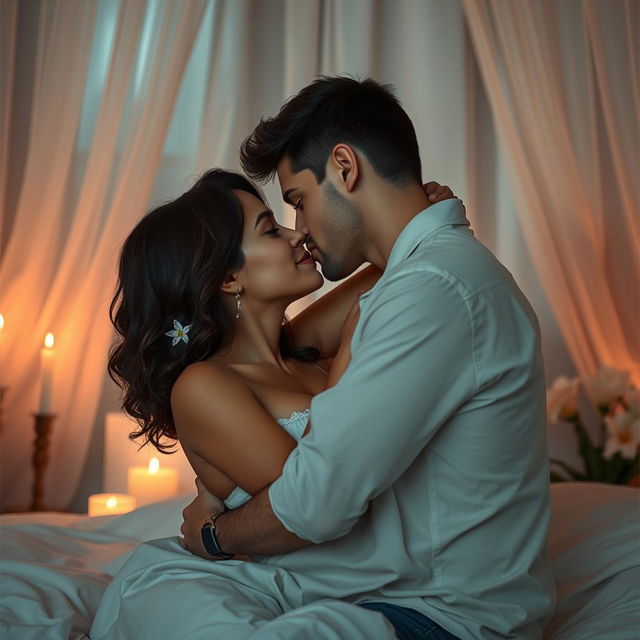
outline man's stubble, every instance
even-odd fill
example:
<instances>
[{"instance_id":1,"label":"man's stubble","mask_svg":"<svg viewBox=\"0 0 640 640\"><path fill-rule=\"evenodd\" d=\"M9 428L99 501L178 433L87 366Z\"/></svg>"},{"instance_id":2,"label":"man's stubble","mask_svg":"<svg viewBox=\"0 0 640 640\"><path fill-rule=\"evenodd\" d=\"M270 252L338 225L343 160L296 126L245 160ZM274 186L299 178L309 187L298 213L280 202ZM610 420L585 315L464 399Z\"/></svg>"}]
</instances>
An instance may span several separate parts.
<instances>
[{"instance_id":1,"label":"man's stubble","mask_svg":"<svg viewBox=\"0 0 640 640\"><path fill-rule=\"evenodd\" d=\"M352 274L362 263L356 264L357 248L362 242L364 233L363 214L360 208L340 193L331 183L327 182L323 190L325 203L324 234L325 250L316 247L321 256L322 272L326 279L334 282L342 279Z\"/></svg>"}]
</instances>

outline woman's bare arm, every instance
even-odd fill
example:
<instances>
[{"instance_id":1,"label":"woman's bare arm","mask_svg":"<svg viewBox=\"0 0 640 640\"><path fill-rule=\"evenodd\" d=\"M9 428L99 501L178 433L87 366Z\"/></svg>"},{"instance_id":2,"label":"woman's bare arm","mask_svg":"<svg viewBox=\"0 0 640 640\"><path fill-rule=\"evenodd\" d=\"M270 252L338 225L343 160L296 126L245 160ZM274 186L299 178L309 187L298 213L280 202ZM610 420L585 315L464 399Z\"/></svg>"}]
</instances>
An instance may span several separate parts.
<instances>
[{"instance_id":1,"label":"woman's bare arm","mask_svg":"<svg viewBox=\"0 0 640 640\"><path fill-rule=\"evenodd\" d=\"M292 319L289 323L293 342L295 346L317 346L323 358L330 358L335 356L339 347L343 323L348 313L361 291L370 289L382 275L382 271L375 266L370 265L350 277L338 286L311 304Z\"/></svg>"},{"instance_id":2,"label":"woman's bare arm","mask_svg":"<svg viewBox=\"0 0 640 640\"><path fill-rule=\"evenodd\" d=\"M255 494L279 477L287 457L296 445L296 441L282 428L264 408L243 379L230 368L209 362L198 362L187 368L179 378L172 391L171 402L177 432L184 449L194 454L220 472L228 479L251 495ZM207 490L216 495L220 493L219 487L213 486L216 476L210 475L211 482L207 483L207 474L196 471Z\"/></svg>"}]
</instances>

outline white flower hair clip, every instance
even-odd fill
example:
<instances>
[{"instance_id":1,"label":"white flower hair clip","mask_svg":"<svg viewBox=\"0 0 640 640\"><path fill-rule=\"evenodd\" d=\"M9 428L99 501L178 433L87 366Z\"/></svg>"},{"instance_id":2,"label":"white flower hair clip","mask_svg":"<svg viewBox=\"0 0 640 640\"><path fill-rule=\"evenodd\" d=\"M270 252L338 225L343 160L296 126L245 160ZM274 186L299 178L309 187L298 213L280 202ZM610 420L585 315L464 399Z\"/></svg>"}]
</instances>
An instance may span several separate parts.
<instances>
[{"instance_id":1,"label":"white flower hair clip","mask_svg":"<svg viewBox=\"0 0 640 640\"><path fill-rule=\"evenodd\" d=\"M164 334L172 338L172 347L177 345L181 340L187 345L189 341L189 337L188 335L191 325L187 325L183 327L180 322L174 319L173 322L174 329L169 331Z\"/></svg>"}]
</instances>

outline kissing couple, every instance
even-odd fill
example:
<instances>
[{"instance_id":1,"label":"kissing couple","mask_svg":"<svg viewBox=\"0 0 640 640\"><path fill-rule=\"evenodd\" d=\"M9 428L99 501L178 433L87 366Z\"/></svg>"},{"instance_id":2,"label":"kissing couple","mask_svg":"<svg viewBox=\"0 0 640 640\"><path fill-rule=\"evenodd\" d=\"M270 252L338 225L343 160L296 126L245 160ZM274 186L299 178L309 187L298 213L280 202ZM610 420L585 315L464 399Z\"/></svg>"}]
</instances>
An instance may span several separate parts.
<instances>
[{"instance_id":1,"label":"kissing couple","mask_svg":"<svg viewBox=\"0 0 640 640\"><path fill-rule=\"evenodd\" d=\"M242 175L218 169L206 172L188 192L146 214L124 242L111 317L120 338L110 354L109 372L124 390L123 407L141 426L134 436L162 451L179 441L197 476L198 495L183 511L182 538L152 540L136 549L108 587L91 630L91 638L169 638L373 640L427 638L434 640L537 639L554 607L554 589L546 545L550 505L545 425L545 386L537 317L511 275L473 235L463 206L448 187L423 182L415 127L388 86L344 77L320 77L289 100L275 117L261 121L241 146L244 173L260 182L277 175L283 199L295 209L295 230L278 224L258 186ZM344 282L287 321L286 307L321 287L324 278Z\"/></svg>"}]
</instances>

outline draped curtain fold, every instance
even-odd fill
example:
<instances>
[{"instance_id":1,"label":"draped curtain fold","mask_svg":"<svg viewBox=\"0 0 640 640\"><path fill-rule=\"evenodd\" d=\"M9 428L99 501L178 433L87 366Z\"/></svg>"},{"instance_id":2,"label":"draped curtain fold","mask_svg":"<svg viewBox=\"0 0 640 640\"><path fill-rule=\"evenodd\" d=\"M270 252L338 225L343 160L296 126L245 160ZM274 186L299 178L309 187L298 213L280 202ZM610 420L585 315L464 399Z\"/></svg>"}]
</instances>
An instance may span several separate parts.
<instances>
[{"instance_id":1,"label":"draped curtain fold","mask_svg":"<svg viewBox=\"0 0 640 640\"><path fill-rule=\"evenodd\" d=\"M631 2L606 3L606 17L597 18L605 9L603 2L565 3L537 2L515 3L505 0L461 0L509 173L520 220L538 274L576 366L580 374L593 374L599 365L606 364L631 370L636 381L640 381L640 345L637 321L638 284L640 280L640 265L635 257L639 241L637 171L640 150L637 100L620 108L621 98L616 88L632 87L637 98L637 77L632 76L638 65L637 28L605 29L604 24L638 24L638 3ZM603 166L598 163L606 150L614 157L615 184L606 184L606 189L617 189L621 197L622 207L608 207L601 188ZM574 37L577 31L595 62L595 75L587 56L574 56L579 47L563 52L562 34L570 23ZM610 251L628 256L622 276L611 272L607 265ZM616 247L607 243L606 227L623 225L626 232L618 236ZM598 111L602 104L607 135L604 140L598 137ZM617 294L613 279L623 276L627 285L623 295ZM571 102L567 96L577 95L582 99ZM624 307L636 309L634 313L621 312Z\"/></svg>"},{"instance_id":2,"label":"draped curtain fold","mask_svg":"<svg viewBox=\"0 0 640 640\"><path fill-rule=\"evenodd\" d=\"M10 121L12 90L15 70L15 56L18 8L17 0L8 0L0 4L0 63L1 67L0 80L0 195L1 201L0 206L4 212L6 204L10 140ZM4 215L0 227L0 249L3 245L2 234L6 231L4 227Z\"/></svg>"},{"instance_id":3,"label":"draped curtain fold","mask_svg":"<svg viewBox=\"0 0 640 640\"><path fill-rule=\"evenodd\" d=\"M55 410L64 421L53 430L47 475L56 480L49 482L45 502L53 508L65 508L74 493L85 458L96 408L102 387L106 354L112 335L107 312L115 281L115 258L119 244L148 203L179 85L200 23L205 2L120 3L110 66L79 193L70 199L68 192L94 34L97 3L74 3L63 0L42 2L40 44L36 62L38 73L30 130L29 150L11 237L1 266L2 307L7 318L7 336L13 348L6 355L6 367L11 374L4 421L14 433L32 433L28 410L37 406L37 386L39 342L48 330L56 335L58 352L64 353L64 369L57 367L54 383ZM13 438L10 450L3 442L2 479L4 504L24 503L30 484L30 438ZM141 29L145 19L153 21L148 45L152 50L145 73L147 82L135 83L136 58L140 53Z\"/></svg>"},{"instance_id":4,"label":"draped curtain fold","mask_svg":"<svg viewBox=\"0 0 640 640\"><path fill-rule=\"evenodd\" d=\"M640 4L631 0L624 0L613 10L611 3L601 0L585 0L584 5L586 25L591 44L596 82L601 103L617 182L611 187L619 190L624 223L628 231L633 250L640 256L640 200L638 182L640 170ZM624 94L626 99L617 99Z\"/></svg>"}]
</instances>

